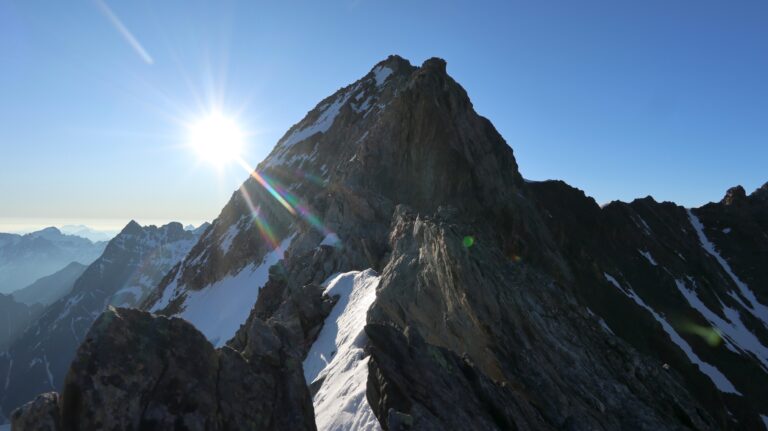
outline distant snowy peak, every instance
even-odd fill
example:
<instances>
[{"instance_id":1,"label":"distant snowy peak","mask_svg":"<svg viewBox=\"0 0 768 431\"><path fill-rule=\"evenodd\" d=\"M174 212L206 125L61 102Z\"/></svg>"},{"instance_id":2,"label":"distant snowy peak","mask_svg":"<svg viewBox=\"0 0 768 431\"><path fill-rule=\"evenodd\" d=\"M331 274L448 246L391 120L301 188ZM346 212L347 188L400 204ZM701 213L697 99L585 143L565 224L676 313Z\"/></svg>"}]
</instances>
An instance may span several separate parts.
<instances>
[{"instance_id":1,"label":"distant snowy peak","mask_svg":"<svg viewBox=\"0 0 768 431\"><path fill-rule=\"evenodd\" d=\"M109 241L119 232L116 231L95 229L85 225L65 225L60 227L61 233L82 237L90 240L94 242Z\"/></svg>"}]
</instances>

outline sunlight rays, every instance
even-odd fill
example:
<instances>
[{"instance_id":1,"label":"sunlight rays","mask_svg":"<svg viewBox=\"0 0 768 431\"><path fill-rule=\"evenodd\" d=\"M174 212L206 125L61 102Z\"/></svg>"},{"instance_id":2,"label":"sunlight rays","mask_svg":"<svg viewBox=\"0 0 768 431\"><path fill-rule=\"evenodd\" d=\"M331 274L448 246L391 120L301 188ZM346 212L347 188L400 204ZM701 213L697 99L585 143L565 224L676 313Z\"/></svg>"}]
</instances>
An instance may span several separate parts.
<instances>
[{"instance_id":1,"label":"sunlight rays","mask_svg":"<svg viewBox=\"0 0 768 431\"><path fill-rule=\"evenodd\" d=\"M97 6L105 17L109 20L112 25L143 61L151 65L155 62L153 59L136 38L111 9L103 0L94 0Z\"/></svg>"}]
</instances>

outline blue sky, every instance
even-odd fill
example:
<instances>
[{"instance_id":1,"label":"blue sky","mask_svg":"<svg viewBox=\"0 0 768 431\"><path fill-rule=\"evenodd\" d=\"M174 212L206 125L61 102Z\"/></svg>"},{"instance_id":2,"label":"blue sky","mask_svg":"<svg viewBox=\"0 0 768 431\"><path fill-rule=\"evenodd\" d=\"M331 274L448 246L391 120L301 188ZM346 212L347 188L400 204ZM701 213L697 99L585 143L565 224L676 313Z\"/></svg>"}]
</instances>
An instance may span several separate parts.
<instances>
[{"instance_id":1,"label":"blue sky","mask_svg":"<svg viewBox=\"0 0 768 431\"><path fill-rule=\"evenodd\" d=\"M455 1L253 1L227 2L112 0L105 3L139 42L146 55L129 44L96 1L0 1L0 226L50 224L52 220L120 225L133 217L143 223L177 220L193 223L214 218L246 174L236 166L220 171L203 164L186 148L183 122L193 121L215 103L234 116L250 133L245 158L254 165L265 156L280 136L325 96L365 74L378 61L395 52L417 64L434 55L447 59L449 72L468 90L477 111L491 120L514 150L523 175L531 179L562 179L586 191L600 203L646 196L693 206L720 199L727 187L741 183L750 192L768 179L768 2L664 1L546 1L459 2Z\"/></svg>"}]
</instances>

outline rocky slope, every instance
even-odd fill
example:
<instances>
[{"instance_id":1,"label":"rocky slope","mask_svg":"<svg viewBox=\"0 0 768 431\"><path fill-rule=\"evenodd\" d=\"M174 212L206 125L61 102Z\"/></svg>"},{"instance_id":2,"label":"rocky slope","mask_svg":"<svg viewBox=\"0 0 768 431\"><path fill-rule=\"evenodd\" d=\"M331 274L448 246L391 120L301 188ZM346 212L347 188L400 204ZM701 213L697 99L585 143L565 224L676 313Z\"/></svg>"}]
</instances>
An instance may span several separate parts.
<instances>
[{"instance_id":1,"label":"rocky slope","mask_svg":"<svg viewBox=\"0 0 768 431\"><path fill-rule=\"evenodd\" d=\"M559 182L527 183L518 172L513 152L488 120L476 114L465 91L446 72L446 62L432 58L417 68L396 55L376 65L367 75L324 100L288 132L236 193L183 261L169 272L141 307L162 315L183 317L201 332L175 319L119 310L109 311L94 325L73 363L61 399L49 394L13 416L18 425L55 416L63 429L110 423L129 428L183 424L182 429L316 429L327 430L566 429L571 430L758 429L768 409L765 393L765 234L764 189L691 211L649 199L600 207L579 191ZM113 357L133 344L148 346L147 356ZM154 343L174 337L195 340L158 352ZM221 368L221 357L232 357L236 364ZM251 388L271 388L254 397ZM239 395L225 400L220 393Z\"/></svg>"},{"instance_id":2,"label":"rocky slope","mask_svg":"<svg viewBox=\"0 0 768 431\"><path fill-rule=\"evenodd\" d=\"M160 227L151 226L143 227L132 221L108 244L103 254L85 270L75 282L71 292L49 306L45 310L8 349L0 366L0 404L6 416L14 409L42 391L62 390L65 375L78 347L92 323L108 305L133 306L185 255L198 239L197 234L184 230L181 224L173 223Z\"/></svg>"},{"instance_id":3,"label":"rocky slope","mask_svg":"<svg viewBox=\"0 0 768 431\"><path fill-rule=\"evenodd\" d=\"M100 256L106 246L106 242L92 242L87 239L72 235L62 234L56 227L50 227L43 230L23 235L0 233L0 293L10 293L27 286L36 280L60 270L72 262L76 262L86 265L90 264Z\"/></svg>"}]
</instances>

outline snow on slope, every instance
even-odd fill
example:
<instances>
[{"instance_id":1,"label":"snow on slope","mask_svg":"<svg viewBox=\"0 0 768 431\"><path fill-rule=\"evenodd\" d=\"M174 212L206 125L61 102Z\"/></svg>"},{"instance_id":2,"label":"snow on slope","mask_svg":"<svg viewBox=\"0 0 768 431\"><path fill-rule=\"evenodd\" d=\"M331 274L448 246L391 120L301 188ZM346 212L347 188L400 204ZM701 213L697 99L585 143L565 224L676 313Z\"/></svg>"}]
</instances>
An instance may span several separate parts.
<instances>
[{"instance_id":1,"label":"snow on slope","mask_svg":"<svg viewBox=\"0 0 768 431\"><path fill-rule=\"evenodd\" d=\"M340 94L331 104L324 108L323 112L319 115L316 121L302 129L292 132L282 143L283 148L287 149L317 133L324 133L328 131L333 124L342 106L346 103L352 92Z\"/></svg>"},{"instance_id":2,"label":"snow on slope","mask_svg":"<svg viewBox=\"0 0 768 431\"><path fill-rule=\"evenodd\" d=\"M726 346L731 350L740 353L733 348L733 345L738 346L738 348L751 353L760 361L764 370L768 371L768 349L760 341L743 323L740 318L738 311L732 308L721 305L728 322L716 313L708 308L700 299L694 290L688 288L684 280L675 279L675 282L678 289L692 307L701 313L706 320L720 331L726 342ZM689 278L695 287L696 282Z\"/></svg>"},{"instance_id":3,"label":"snow on slope","mask_svg":"<svg viewBox=\"0 0 768 431\"><path fill-rule=\"evenodd\" d=\"M377 87L382 86L386 80L393 72L391 68L384 66L377 66L373 71Z\"/></svg>"},{"instance_id":4,"label":"snow on slope","mask_svg":"<svg viewBox=\"0 0 768 431\"><path fill-rule=\"evenodd\" d=\"M282 260L285 252L294 238L295 234L285 239L276 249L267 254L259 265L248 265L236 274L228 276L199 290L187 290L184 302L184 309L178 316L188 321L204 334L209 341L217 347L221 346L233 336L242 323L246 321L251 310L257 299L260 290L269 279L269 268ZM167 287L163 293L163 298L152 308L155 310L163 308L171 298L171 294L177 285L176 281Z\"/></svg>"},{"instance_id":5,"label":"snow on slope","mask_svg":"<svg viewBox=\"0 0 768 431\"><path fill-rule=\"evenodd\" d=\"M380 276L374 271L369 269L364 271L354 271L332 276L325 283L325 293L330 296L339 296L338 301L325 321L322 329L303 363L305 378L308 384L324 379L313 400L318 431L366 430L382 430L366 398L366 387L368 376L368 357L364 357L364 349L367 339L364 329L367 312L376 297L376 291Z\"/></svg>"},{"instance_id":6,"label":"snow on slope","mask_svg":"<svg viewBox=\"0 0 768 431\"><path fill-rule=\"evenodd\" d=\"M653 257L650 252L638 249L638 251L651 265L656 266L658 265L654 258Z\"/></svg>"},{"instance_id":7,"label":"snow on slope","mask_svg":"<svg viewBox=\"0 0 768 431\"><path fill-rule=\"evenodd\" d=\"M730 296L734 298L753 314L757 318L762 321L763 325L768 329L768 307L760 303L754 294L744 282L735 274L726 260L720 255L715 246L706 236L703 225L696 215L688 208L687 211L691 224L694 228L699 238L702 247L711 255L715 258L723 269L729 276L738 288L743 298L748 301L746 305L736 293L729 292Z\"/></svg>"},{"instance_id":8,"label":"snow on slope","mask_svg":"<svg viewBox=\"0 0 768 431\"><path fill-rule=\"evenodd\" d=\"M704 361L695 353L691 347L674 329L665 319L649 306L631 289L626 290L620 285L616 279L607 273L604 273L604 277L613 285L637 304L648 311L661 326L670 338L686 355L692 363L696 364L701 371L710 378L710 379L721 392L741 395L727 378L727 377L714 366Z\"/></svg>"}]
</instances>

